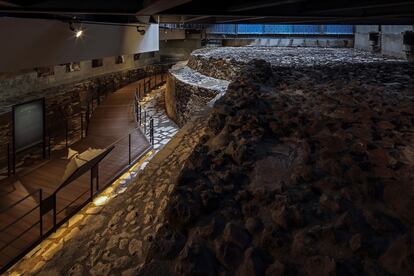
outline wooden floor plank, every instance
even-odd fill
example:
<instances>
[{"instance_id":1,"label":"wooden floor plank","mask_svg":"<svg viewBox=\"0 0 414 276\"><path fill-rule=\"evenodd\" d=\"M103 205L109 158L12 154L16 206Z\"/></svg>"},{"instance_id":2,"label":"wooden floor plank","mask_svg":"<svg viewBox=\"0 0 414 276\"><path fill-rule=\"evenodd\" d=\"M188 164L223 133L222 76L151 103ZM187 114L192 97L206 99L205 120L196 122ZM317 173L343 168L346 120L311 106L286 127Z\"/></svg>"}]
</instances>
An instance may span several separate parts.
<instances>
[{"instance_id":1,"label":"wooden floor plank","mask_svg":"<svg viewBox=\"0 0 414 276\"><path fill-rule=\"evenodd\" d=\"M142 80L120 89L107 97L95 110L90 120L88 131L88 136L69 147L81 153L89 148L105 148L117 141L115 148L100 164L100 186L106 184L122 169L128 165L129 154L128 133L137 128L134 112L134 100L136 88L143 85ZM68 161L63 159L67 154L67 149L52 153L52 160L41 163L30 169L25 170L24 174L17 176L23 187L5 196L0 196L0 210L3 205L12 204L37 189L42 189L44 198L50 196L60 186ZM58 222L62 220L68 212L89 199L90 175L87 173L57 193L57 211L65 210L58 215ZM39 227L37 226L6 249L0 252L0 265L20 252L25 246L38 238ZM31 214L10 229L0 234L0 247L37 222L40 216L38 209ZM6 225L38 204L35 198L31 198L23 202L5 214L0 214L0 229ZM143 153L149 146L145 136L137 129L132 135L131 155L133 158ZM50 213L43 216L44 231L52 228L52 217ZM84 193L83 195L66 210L65 207Z\"/></svg>"}]
</instances>

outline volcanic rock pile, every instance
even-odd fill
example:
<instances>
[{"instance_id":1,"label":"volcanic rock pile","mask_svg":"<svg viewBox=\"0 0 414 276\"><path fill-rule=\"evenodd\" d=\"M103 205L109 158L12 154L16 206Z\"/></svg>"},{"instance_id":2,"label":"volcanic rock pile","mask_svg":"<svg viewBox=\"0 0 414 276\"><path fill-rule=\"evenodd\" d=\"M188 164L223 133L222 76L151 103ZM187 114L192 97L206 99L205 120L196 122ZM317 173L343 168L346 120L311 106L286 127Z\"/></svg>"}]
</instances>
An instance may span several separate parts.
<instances>
[{"instance_id":1,"label":"volcanic rock pile","mask_svg":"<svg viewBox=\"0 0 414 276\"><path fill-rule=\"evenodd\" d=\"M226 94L216 104L208 122L208 131L187 161L167 206L166 222L154 239L141 274L206 275L414 275L414 213L414 86L414 66L407 64L368 64L333 66L322 66L311 68L285 68L273 73L271 65L263 61L253 60L243 71L236 81L230 84Z\"/></svg>"},{"instance_id":2,"label":"volcanic rock pile","mask_svg":"<svg viewBox=\"0 0 414 276\"><path fill-rule=\"evenodd\" d=\"M254 59L263 59L270 63L274 69L282 67L294 67L299 68L317 66L335 66L338 64L354 66L354 64L367 63L374 63L399 62L397 60L354 49L305 48L289 47L218 47L214 48L205 48L194 51L191 56L188 65L190 68L210 77L232 81L237 79L237 77L244 66Z\"/></svg>"}]
</instances>

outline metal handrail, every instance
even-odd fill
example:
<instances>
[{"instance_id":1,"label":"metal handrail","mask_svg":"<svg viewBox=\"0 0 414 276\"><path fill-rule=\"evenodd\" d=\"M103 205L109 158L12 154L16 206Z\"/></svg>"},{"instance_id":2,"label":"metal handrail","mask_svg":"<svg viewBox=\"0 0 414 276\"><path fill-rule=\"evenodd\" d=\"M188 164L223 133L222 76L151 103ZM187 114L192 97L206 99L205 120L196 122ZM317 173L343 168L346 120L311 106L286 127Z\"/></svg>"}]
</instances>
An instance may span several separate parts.
<instances>
[{"instance_id":1,"label":"metal handrail","mask_svg":"<svg viewBox=\"0 0 414 276\"><path fill-rule=\"evenodd\" d=\"M124 136L121 137L114 142L108 146L106 147L108 148L112 146L114 146L127 137L135 131L139 130L139 127L135 127L137 128L132 129L129 133Z\"/></svg>"},{"instance_id":2,"label":"metal handrail","mask_svg":"<svg viewBox=\"0 0 414 276\"><path fill-rule=\"evenodd\" d=\"M13 225L26 216L32 212L39 207L40 207L40 204L37 205L27 212L18 218L13 221L13 222L9 224L5 227L1 229L0 228L0 232L5 232L9 227Z\"/></svg>"},{"instance_id":3,"label":"metal handrail","mask_svg":"<svg viewBox=\"0 0 414 276\"><path fill-rule=\"evenodd\" d=\"M2 247L0 248L0 252L9 246L17 240L22 236L31 230L37 225L41 222L40 221L35 223L32 226L27 229L22 233L6 244ZM31 245L27 246L27 247L31 247L29 246Z\"/></svg>"},{"instance_id":4,"label":"metal handrail","mask_svg":"<svg viewBox=\"0 0 414 276\"><path fill-rule=\"evenodd\" d=\"M0 209L0 214L5 212L9 210L18 204L19 204L36 193L40 192L41 190L42 189L38 189L36 190L28 195L27 195L23 198L11 205L1 210Z\"/></svg>"},{"instance_id":5,"label":"metal handrail","mask_svg":"<svg viewBox=\"0 0 414 276\"><path fill-rule=\"evenodd\" d=\"M61 209L60 211L55 214L58 215L60 214L68 208L75 202L80 198L86 194L90 192L89 189L87 191L83 193L74 200L68 204L65 208Z\"/></svg>"},{"instance_id":6,"label":"metal handrail","mask_svg":"<svg viewBox=\"0 0 414 276\"><path fill-rule=\"evenodd\" d=\"M0 232L4 232L10 227L15 224L34 211L39 208L41 208L42 195L42 191L43 190L39 189L34 192L28 195L22 199L10 206L3 210L1 211L3 212L7 211L28 198L29 197L38 192L39 194L40 203L18 218L16 219L11 223L1 229ZM43 226L42 219L40 219L40 220L33 224L24 231L7 243L0 248L0 252L2 251L13 243L24 235L31 230L37 225L39 224L41 228L40 231L40 235L42 238L43 232ZM32 244L28 246L27 247L27 248L31 246Z\"/></svg>"},{"instance_id":7,"label":"metal handrail","mask_svg":"<svg viewBox=\"0 0 414 276\"><path fill-rule=\"evenodd\" d=\"M1 229L0 232L3 232L13 225L22 220L26 216L33 212L38 208L40 208L40 219L23 232L6 244L0 248L0 251L2 251L35 227L35 226L40 225L40 237L28 246L21 250L18 256L16 256L4 266L0 266L0 271L3 271L4 268L9 266L11 262L15 262L17 257L25 252L31 248L35 244L41 241L55 229L64 221L72 215L65 217L62 221L58 223L54 222L53 228L45 234L43 232L43 220L42 218L43 214L42 208L44 208L42 197L42 190L38 189L28 195L2 210L0 210L0 214L4 213L31 197L35 194L39 192L40 199L40 203L30 210L15 220L11 223ZM105 148L108 149L114 147L121 141L127 137L129 138L129 166L144 155L151 149L152 149L151 142L148 148L142 154L138 156L132 162L131 149L131 134L136 131L140 130L142 128L139 126L134 129L130 131L127 135L121 137ZM56 206L56 200L54 208L55 216L60 214L64 211L68 209L73 203L77 201L83 196L91 190L87 189L89 190L83 193L65 207L58 212L57 213ZM157 86L164 82L161 77L161 82L157 83L152 89ZM137 99L137 95L135 93L135 99L139 105L139 99ZM60 191L58 190L53 194L56 198L56 193ZM148 140L144 132L144 136L147 141ZM83 207L87 201L81 204ZM118 176L114 176L114 179L120 175L118 173ZM91 200L93 195L91 193L91 198L88 200ZM125 166L121 171L125 170ZM168 65L166 64L160 64L163 65ZM87 120L89 118L84 118ZM52 145L48 145L49 147ZM153 144L153 137L152 142Z\"/></svg>"}]
</instances>

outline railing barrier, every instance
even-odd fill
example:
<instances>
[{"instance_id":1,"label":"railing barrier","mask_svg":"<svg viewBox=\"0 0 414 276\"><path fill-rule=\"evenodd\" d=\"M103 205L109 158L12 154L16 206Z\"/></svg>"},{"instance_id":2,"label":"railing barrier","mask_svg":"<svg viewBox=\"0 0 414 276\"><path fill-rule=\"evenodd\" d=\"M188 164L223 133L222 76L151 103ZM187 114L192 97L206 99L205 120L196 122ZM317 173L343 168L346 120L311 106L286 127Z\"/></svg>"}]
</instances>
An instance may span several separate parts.
<instances>
[{"instance_id":1,"label":"railing barrier","mask_svg":"<svg viewBox=\"0 0 414 276\"><path fill-rule=\"evenodd\" d=\"M33 196L38 193L39 202L36 206L14 221L0 230L0 233L18 222L38 208L39 210L39 220L15 238L0 248L0 252L15 242L28 232L38 225L39 227L39 238L35 238L33 243L30 243L15 256L5 265L0 264L0 274L4 273L10 267L44 239L52 233L73 215L79 211L99 193L100 189L105 187L114 181L134 163L151 150L154 145L154 119L151 115L149 119L149 134L150 146L139 155L135 157L132 156L132 134L136 129L128 134L128 162L127 166L122 168L119 172L102 187L100 187L99 178L99 164L90 169L90 185L88 190L80 195L58 212L57 207L57 191L44 199L43 190L39 189L6 208L0 211L0 214L7 211L20 204L25 200ZM145 78L139 85L135 94L135 103L136 116L139 127L144 126L144 134L146 137L147 131L147 119L149 115L145 109L142 115L142 108L139 102L151 89L151 76L147 82ZM87 108L85 114L81 112L80 116L81 124L81 137L88 135L89 122L94 103L92 98L87 104ZM88 199L80 205L75 208L70 214L65 216L62 220L58 221L58 215L67 210L75 202L82 198L86 193L90 193ZM15 155L11 161L11 145L7 144L8 175L11 176L11 170L15 175ZM44 227L44 221L43 217L52 211L52 228L45 231ZM48 132L47 139L47 148L48 158L51 159L52 147L52 136ZM69 123L67 118L65 121L65 146L69 147ZM157 82L157 78L155 73L154 81L155 85L153 88L160 86L163 82L163 74L161 73L161 82ZM114 148L119 143L127 136L125 136L120 139L109 146ZM70 185L74 180L67 184Z\"/></svg>"}]
</instances>

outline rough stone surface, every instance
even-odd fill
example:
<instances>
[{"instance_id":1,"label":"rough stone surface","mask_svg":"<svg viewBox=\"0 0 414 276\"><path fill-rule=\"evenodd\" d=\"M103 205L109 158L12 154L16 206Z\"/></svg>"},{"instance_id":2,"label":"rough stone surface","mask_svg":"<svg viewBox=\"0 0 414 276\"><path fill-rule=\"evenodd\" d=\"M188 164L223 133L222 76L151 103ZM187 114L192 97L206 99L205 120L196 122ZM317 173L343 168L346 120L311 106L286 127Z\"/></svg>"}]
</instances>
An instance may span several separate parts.
<instances>
[{"instance_id":1,"label":"rough stone surface","mask_svg":"<svg viewBox=\"0 0 414 276\"><path fill-rule=\"evenodd\" d=\"M226 90L229 83L228 81L216 79L202 75L186 66L182 67L174 68L169 71L167 85L165 106L168 116L176 122L179 126L183 126L192 116L196 112L210 103L212 104L214 100L222 96Z\"/></svg>"},{"instance_id":2,"label":"rough stone surface","mask_svg":"<svg viewBox=\"0 0 414 276\"><path fill-rule=\"evenodd\" d=\"M225 95L217 101L208 118L209 107L197 113L158 154L151 159L136 182L98 211L93 210L81 221L63 226L64 232L35 250L13 269L14 273L28 272L40 275L158 275L413 275L413 211L412 180L414 176L414 120L414 64L387 61L344 63L324 63L323 57L319 66L281 66L275 71L275 65L261 60L250 61L229 86ZM80 229L69 241L64 239L75 227ZM341 52L337 52L338 60L345 59Z\"/></svg>"},{"instance_id":3,"label":"rough stone surface","mask_svg":"<svg viewBox=\"0 0 414 276\"><path fill-rule=\"evenodd\" d=\"M394 59L388 59L381 56L376 56L370 53L354 49L304 48L280 47L217 47L215 48L206 48L197 50L193 52L188 63L188 67L202 74L213 78L231 81L236 80L239 73L245 65L254 59L261 59L270 63L275 70L278 67L297 67L320 66L329 66L341 63L344 64L370 63L389 61L397 61Z\"/></svg>"},{"instance_id":4,"label":"rough stone surface","mask_svg":"<svg viewBox=\"0 0 414 276\"><path fill-rule=\"evenodd\" d=\"M411 211L414 207L412 185L414 177L413 149L414 135L414 65L400 62L322 63L316 67L288 67L272 72L272 65L263 61L253 60L243 69L237 80L231 83L225 95L217 102L209 119L206 134L186 161L166 207L164 224L168 226L168 235L158 233L154 239L158 242L151 247L141 274L152 275L156 271L171 275L411 275L414 271L412 259L414 248L412 244L414 217ZM158 254L160 248L174 248L167 254Z\"/></svg>"}]
</instances>

